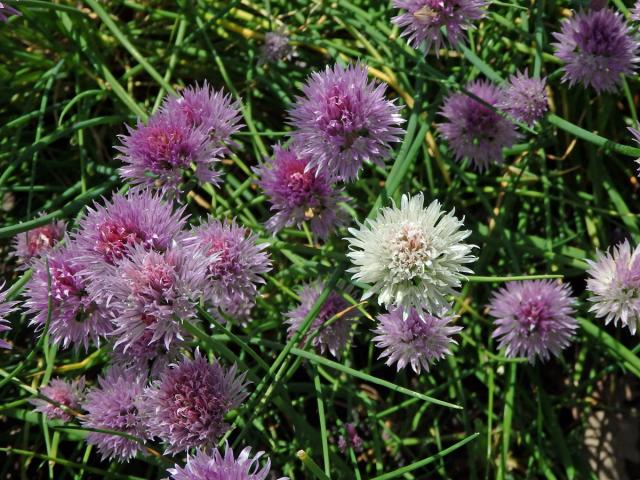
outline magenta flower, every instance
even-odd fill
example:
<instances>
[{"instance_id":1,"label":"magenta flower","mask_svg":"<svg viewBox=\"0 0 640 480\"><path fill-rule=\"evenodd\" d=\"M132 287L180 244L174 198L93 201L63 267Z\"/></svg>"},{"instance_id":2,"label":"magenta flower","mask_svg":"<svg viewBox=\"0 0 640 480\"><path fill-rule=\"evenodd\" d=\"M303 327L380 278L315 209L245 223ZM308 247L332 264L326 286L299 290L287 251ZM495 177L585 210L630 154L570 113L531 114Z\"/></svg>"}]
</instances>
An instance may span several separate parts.
<instances>
[{"instance_id":1,"label":"magenta flower","mask_svg":"<svg viewBox=\"0 0 640 480\"><path fill-rule=\"evenodd\" d=\"M188 125L196 129L203 129L208 136L213 149L217 149L217 155L224 155L230 152L228 147L233 144L231 135L242 129L240 109L240 104L232 99L232 95L225 93L222 89L216 92L205 80L202 86L196 85L181 91L178 97L170 96L165 99L162 108L163 114L172 119L181 119Z\"/></svg>"},{"instance_id":2,"label":"magenta flower","mask_svg":"<svg viewBox=\"0 0 640 480\"><path fill-rule=\"evenodd\" d=\"M7 318L10 314L16 310L17 302L11 301L6 301L6 291L2 291L4 287L4 282L0 287L0 332L8 331L12 328L8 325L9 322ZM10 343L0 338L0 348L11 349L12 347Z\"/></svg>"},{"instance_id":3,"label":"magenta flower","mask_svg":"<svg viewBox=\"0 0 640 480\"><path fill-rule=\"evenodd\" d=\"M638 44L621 14L609 8L578 13L573 17L563 21L561 31L553 34L557 42L553 44L557 57L565 63L563 80L571 86L581 82L585 87L593 87L599 95L602 91L616 92L621 84L621 75L628 75L634 73L638 59Z\"/></svg>"},{"instance_id":4,"label":"magenta flower","mask_svg":"<svg viewBox=\"0 0 640 480\"><path fill-rule=\"evenodd\" d=\"M20 16L21 14L19 11L7 4L3 2L0 2L0 21L6 22L11 15L16 15Z\"/></svg>"},{"instance_id":5,"label":"magenta flower","mask_svg":"<svg viewBox=\"0 0 640 480\"><path fill-rule=\"evenodd\" d=\"M588 260L589 265L587 285L587 289L590 293L589 301L593 303L590 309L599 318L604 318L605 324L612 322L617 326L619 322L624 326L628 327L633 336L636 332L640 318L640 247L632 248L630 243L626 240L607 251L609 252L599 252L595 262Z\"/></svg>"},{"instance_id":6,"label":"magenta flower","mask_svg":"<svg viewBox=\"0 0 640 480\"><path fill-rule=\"evenodd\" d=\"M162 373L160 380L155 382L146 391L144 400L148 422L148 430L150 434L163 440L167 444L166 453L175 454L193 447L212 447L219 438L228 428L223 417L231 410L239 406L247 394L246 390L245 373L239 374L235 365L228 369L223 368L217 361L210 363L196 350L193 361L185 358L181 363L172 365Z\"/></svg>"},{"instance_id":7,"label":"magenta flower","mask_svg":"<svg viewBox=\"0 0 640 480\"><path fill-rule=\"evenodd\" d=\"M265 452L258 452L252 459L250 447L243 449L235 459L233 451L227 444L224 456L215 448L210 455L201 450L197 450L195 455L187 458L185 467L176 466L168 471L172 476L170 480L266 480L270 469L270 462L269 458L261 469L259 460ZM288 480L285 476L276 480Z\"/></svg>"},{"instance_id":8,"label":"magenta flower","mask_svg":"<svg viewBox=\"0 0 640 480\"><path fill-rule=\"evenodd\" d=\"M378 325L374 331L377 335L374 339L377 347L383 350L379 358L387 358L385 363L389 366L396 364L398 372L409 364L414 372L419 374L422 369L428 372L431 364L451 353L449 348L451 344L458 343L451 337L461 331L462 327L448 325L457 317L444 310L437 316L426 313L421 313L412 307L405 313L402 308L393 308L386 314L378 315Z\"/></svg>"},{"instance_id":9,"label":"magenta flower","mask_svg":"<svg viewBox=\"0 0 640 480\"><path fill-rule=\"evenodd\" d=\"M222 222L210 217L207 222L196 228L185 241L186 245L201 246L205 251L207 267L211 283L211 296L212 304L227 313L234 314L243 313L238 310L238 305L247 311L254 305L257 292L257 286L265 282L261 275L272 269L268 254L264 251L268 245L267 243L258 243L258 238L251 230L237 224L235 220Z\"/></svg>"},{"instance_id":10,"label":"magenta flower","mask_svg":"<svg viewBox=\"0 0 640 480\"><path fill-rule=\"evenodd\" d=\"M467 91L486 103L481 103L467 94L460 92L453 93L446 98L439 115L445 117L446 122L439 124L438 128L442 136L448 141L456 159L460 161L468 157L475 168L482 171L492 163L502 163L504 159L502 149L514 145L519 136L514 124L488 106L496 107L502 96L500 88L485 81L475 81L466 86Z\"/></svg>"},{"instance_id":11,"label":"magenta flower","mask_svg":"<svg viewBox=\"0 0 640 480\"><path fill-rule=\"evenodd\" d=\"M563 349L567 347L578 326L577 320L573 317L575 300L571 295L570 286L547 280L537 280L535 281L509 282L493 296L489 306L489 314L495 318L496 328L492 336L499 339L499 348L506 348L506 356L511 357L526 356L531 364L538 357L545 362L552 354L558 356Z\"/></svg>"},{"instance_id":12,"label":"magenta flower","mask_svg":"<svg viewBox=\"0 0 640 480\"><path fill-rule=\"evenodd\" d=\"M442 31L446 32L448 43L453 47L464 41L465 31L473 27L473 23L483 17L486 1L482 0L393 0L394 7L405 10L405 12L393 18L391 22L404 29L401 36L407 38L409 44L417 49L423 47L426 55L434 45L436 56L445 41Z\"/></svg>"},{"instance_id":13,"label":"magenta flower","mask_svg":"<svg viewBox=\"0 0 640 480\"><path fill-rule=\"evenodd\" d=\"M199 249L185 247L178 245L164 252L148 251L138 244L130 253L129 257L122 260L118 265L91 283L90 293L95 297L100 298L104 296L102 292L108 292L107 304L113 313L113 322L116 328L111 334L116 337L116 345L122 344L125 352L132 347L142 338L148 338L148 333L152 333L147 346L162 347L168 352L173 343L183 340L182 321L193 321L197 319L195 308L201 296L207 293L210 280L206 269L208 265Z\"/></svg>"},{"instance_id":14,"label":"magenta flower","mask_svg":"<svg viewBox=\"0 0 640 480\"><path fill-rule=\"evenodd\" d=\"M91 279L100 277L107 270L129 256L132 248L139 246L147 250L164 251L170 247L173 241L186 225L185 206L174 211L171 205L163 200L161 196L148 190L129 191L126 195L114 194L110 200L104 200L104 206L94 202L93 208L89 207L79 222L79 228L73 235L82 263L86 264L86 272Z\"/></svg>"},{"instance_id":15,"label":"magenta flower","mask_svg":"<svg viewBox=\"0 0 640 480\"><path fill-rule=\"evenodd\" d=\"M255 170L259 178L257 183L263 190L271 205L271 210L277 212L264 224L273 235L285 227L295 225L299 227L307 220L312 233L317 237L326 239L334 229L344 224L347 218L345 211L337 203L345 202L349 199L342 194L342 190L335 187L334 181L326 170L319 170L311 165L311 157L297 153L294 149L275 145L272 159Z\"/></svg>"},{"instance_id":16,"label":"magenta flower","mask_svg":"<svg viewBox=\"0 0 640 480\"><path fill-rule=\"evenodd\" d=\"M497 104L497 107L517 120L527 124L532 125L544 115L548 109L548 100L546 90L546 80L542 79L529 77L527 72L523 73L519 73L510 77L509 81L504 90L503 97Z\"/></svg>"},{"instance_id":17,"label":"magenta flower","mask_svg":"<svg viewBox=\"0 0 640 480\"><path fill-rule=\"evenodd\" d=\"M64 238L66 227L66 222L56 220L46 225L16 235L13 244L14 252L14 256L17 257L21 264L20 268L29 268L33 260L39 256L52 250L55 245Z\"/></svg>"},{"instance_id":18,"label":"magenta flower","mask_svg":"<svg viewBox=\"0 0 640 480\"><path fill-rule=\"evenodd\" d=\"M48 399L38 398L31 399L30 403L36 406L35 411L43 414L50 419L59 419L67 422L73 419L74 415L60 406L60 404L74 411L78 411L80 407L80 403L84 395L85 381L84 376L76 380L67 381L57 378L50 381L48 385L40 387L39 392ZM46 399L54 400L58 405L50 402Z\"/></svg>"},{"instance_id":19,"label":"magenta flower","mask_svg":"<svg viewBox=\"0 0 640 480\"><path fill-rule=\"evenodd\" d=\"M171 191L177 190L186 177L192 175L200 182L217 185L220 174L214 168L225 148L212 142L208 131L204 126L194 127L184 115L171 115L166 112L160 112L150 118L146 125L139 122L135 128L127 126L128 134L119 136L122 145L115 148L122 153L117 157L125 164L120 169L120 175L126 181L145 187L161 187ZM192 165L196 167L192 173Z\"/></svg>"},{"instance_id":20,"label":"magenta flower","mask_svg":"<svg viewBox=\"0 0 640 480\"><path fill-rule=\"evenodd\" d=\"M331 292L300 342L304 344L310 336L314 335L311 343L321 355L327 352L339 359L346 347L350 336L350 332L357 313L352 309L344 313L330 324L324 325L333 317L348 309L351 305L337 291ZM286 314L288 327L288 338L292 338L298 331L325 287L325 283L321 281L304 286L300 292L300 305Z\"/></svg>"},{"instance_id":21,"label":"magenta flower","mask_svg":"<svg viewBox=\"0 0 640 480\"><path fill-rule=\"evenodd\" d=\"M30 325L41 331L47 322L49 301L51 298L50 322L48 328L48 332L53 342L66 348L73 343L76 347L82 345L87 351L90 341L96 344L100 344L100 339L112 331L112 325L108 312L103 306L95 302L87 293L88 281L80 272L83 267L78 261L78 250L75 242L71 242L41 258L35 262L33 275L26 288L26 302L27 312L31 317Z\"/></svg>"},{"instance_id":22,"label":"magenta flower","mask_svg":"<svg viewBox=\"0 0 640 480\"><path fill-rule=\"evenodd\" d=\"M386 85L368 81L366 67L359 63L346 67L336 64L322 72L314 72L303 89L304 96L296 98L296 103L289 111L289 121L295 130L290 134L300 154L309 158L309 165L320 171L326 170L330 176L336 176L348 182L356 179L364 160L383 166L386 158L390 156L392 149L390 144L400 141L400 135L405 131L398 126L404 122L400 114L400 107L385 98Z\"/></svg>"},{"instance_id":23,"label":"magenta flower","mask_svg":"<svg viewBox=\"0 0 640 480\"><path fill-rule=\"evenodd\" d=\"M148 439L143 419L140 414L142 405L142 397L146 378L133 371L113 366L104 376L98 378L98 386L88 392L82 406L88 413L81 418L82 425L91 428L116 431L136 437L140 442L126 437L114 434L91 432L87 435L86 441L90 444L97 446L103 460L108 459L126 462L144 450L142 443Z\"/></svg>"}]
</instances>

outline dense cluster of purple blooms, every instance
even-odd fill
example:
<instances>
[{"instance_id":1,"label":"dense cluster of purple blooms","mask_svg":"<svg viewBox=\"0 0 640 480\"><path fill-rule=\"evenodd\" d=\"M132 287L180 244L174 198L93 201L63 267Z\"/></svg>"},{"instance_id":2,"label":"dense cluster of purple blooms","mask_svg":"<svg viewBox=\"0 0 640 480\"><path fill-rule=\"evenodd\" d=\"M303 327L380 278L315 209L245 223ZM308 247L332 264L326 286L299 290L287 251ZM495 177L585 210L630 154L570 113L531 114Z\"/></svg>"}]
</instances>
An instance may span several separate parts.
<instances>
[{"instance_id":1,"label":"dense cluster of purple blooms","mask_svg":"<svg viewBox=\"0 0 640 480\"><path fill-rule=\"evenodd\" d=\"M86 438L105 459L124 461L146 452L145 442L158 439L172 455L196 448L186 465L168 470L174 480L217 478L265 480L270 462L259 468L260 452L252 458L247 447L236 458L229 447L223 454L213 448L229 428L224 416L241 405L247 394L246 374L195 352L185 354L189 335L185 325L199 322L198 309L203 308L224 322L250 323L252 309L271 264L266 243L234 219L210 219L190 227L180 195L193 181L217 185L222 177L214 166L236 146L231 138L241 127L241 104L205 82L166 99L157 113L120 137L121 176L134 188L88 207L72 231L66 232L66 223L57 220L17 236L13 247L21 267L34 269L25 291L24 307L32 326L63 348L110 344L111 366L91 387L83 379L53 379L33 402L37 411L55 420L78 420L91 431ZM347 66L336 64L312 75L289 111L290 144L273 146L273 156L254 170L258 187L262 189L274 213L264 226L273 235L288 227L309 227L316 241L326 239L349 220L342 204L349 201L341 183L355 181L366 161L381 166L403 134L401 108L386 98L386 85L369 81L367 67L359 63ZM354 280L365 286L364 298L375 297L388 311L377 316L374 340L387 364L420 373L448 354L460 330L452 301L475 260L464 224L436 200L425 206L422 192L383 209L350 232L348 256ZM445 119L438 127L457 161L468 159L479 171L504 162L503 149L518 142L517 121L532 127L548 111L546 81L523 73L514 74L503 86L477 79L445 99L439 114ZM545 360L567 348L578 327L570 287L558 281L509 282L494 294L487 311L495 320L494 334L506 356ZM622 75L634 72L638 46L622 16L607 7L578 13L563 23L555 44L566 82L594 88L599 93L618 89ZM590 263L588 289L594 315L626 326L635 335L640 314L640 250L625 241ZM339 359L346 349L357 319L357 306L346 300L353 291L332 289L314 318L308 318L326 287L322 280L301 287L298 306L284 315L289 337ZM394 6L405 11L393 19L413 47L439 50L447 41L454 47L463 41L465 31L483 17L487 2L480 0L394 0ZM267 36L263 53L266 62L288 59L292 51L285 35L273 32ZM9 330L7 318L18 306L0 291L0 333ZM0 21L19 12L0 2ZM631 17L640 20L639 4ZM0 339L0 348L10 348L10 344ZM639 142L640 132L631 130Z\"/></svg>"}]
</instances>

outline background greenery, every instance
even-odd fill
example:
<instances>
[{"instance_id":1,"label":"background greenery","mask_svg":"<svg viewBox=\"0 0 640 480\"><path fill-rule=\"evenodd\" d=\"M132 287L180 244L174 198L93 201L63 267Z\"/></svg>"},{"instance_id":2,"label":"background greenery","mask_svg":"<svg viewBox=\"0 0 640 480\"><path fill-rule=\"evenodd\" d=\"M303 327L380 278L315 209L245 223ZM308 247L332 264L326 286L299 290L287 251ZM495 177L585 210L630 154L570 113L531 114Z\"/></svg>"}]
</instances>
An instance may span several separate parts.
<instances>
[{"instance_id":1,"label":"background greenery","mask_svg":"<svg viewBox=\"0 0 640 480\"><path fill-rule=\"evenodd\" d=\"M606 328L581 306L581 327L574 343L560 358L535 366L502 357L490 337L493 328L484 308L491 292L500 285L497 277L533 274L561 274L584 301L586 259L624 237L639 240L638 186L633 159L640 155L625 127L637 124L638 76L628 78L620 95L601 95L564 85L549 42L561 19L581 2L544 0L492 2L486 19L471 33L468 48L424 57L401 40L389 20L396 12L389 1L251 0L115 0L49 1L23 0L14 3L24 15L0 26L0 192L2 196L0 268L16 297L31 273L17 271L8 251L12 236L56 217L73 221L84 205L120 187L113 147L124 127L156 110L164 95L204 79L233 93L242 103L244 130L238 136L236 154L224 162L224 184L218 190L205 186L188 193L188 210L195 219L206 214L233 217L268 238L261 224L269 215L265 199L253 184L251 167L263 161L286 131L286 111L309 73L335 61L367 63L372 76L389 84L389 95L405 105L407 135L385 169L367 166L358 181L348 186L351 215L360 220L401 193L422 191L465 216L479 259L474 268L478 277L467 283L455 304L464 329L454 355L419 376L384 366L370 340L377 305L354 302L361 314L350 350L338 363L287 342L282 314L297 305L296 291L304 282L320 277L340 286L347 284L344 231L323 245L310 245L306 233L288 229L270 242L274 265L249 325L228 330L203 316L203 329L194 332L202 349L250 369L252 397L237 413L229 443L267 451L275 472L297 478L386 478L548 478L598 478L588 435L605 438L604 427L612 428L614 440L605 446L609 468L632 475L640 470L637 437L626 437L614 428L621 414L638 431L638 342L624 329ZM122 465L103 462L82 440L84 431L64 429L32 412L27 400L50 376L83 374L94 380L107 362L105 351L93 350L87 354L56 350L44 337L40 343L25 318L13 323L14 350L0 353L0 478L162 478L173 460L152 455ZM497 82L524 68L549 78L552 113L508 152L506 165L481 173L456 162L434 129L443 97L472 79L484 77ZM258 61L265 33L283 27L297 50L292 61L264 65ZM366 445L362 453L338 451L336 441L348 421L355 424ZM617 0L609 3L626 14L628 6ZM614 443L623 437L627 450ZM433 404L433 397L449 405Z\"/></svg>"}]
</instances>

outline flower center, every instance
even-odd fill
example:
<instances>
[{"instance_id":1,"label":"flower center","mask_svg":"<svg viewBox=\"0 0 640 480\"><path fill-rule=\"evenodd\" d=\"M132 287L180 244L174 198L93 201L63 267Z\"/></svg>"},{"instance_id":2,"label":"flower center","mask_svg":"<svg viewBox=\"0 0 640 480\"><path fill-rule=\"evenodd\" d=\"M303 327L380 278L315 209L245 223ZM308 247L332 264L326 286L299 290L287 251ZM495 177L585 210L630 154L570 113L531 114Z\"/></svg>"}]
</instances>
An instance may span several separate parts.
<instances>
[{"instance_id":1,"label":"flower center","mask_svg":"<svg viewBox=\"0 0 640 480\"><path fill-rule=\"evenodd\" d=\"M518 310L518 319L520 324L527 333L534 333L532 332L545 333L548 329L550 320L552 319L547 303L540 297L535 297L521 303Z\"/></svg>"},{"instance_id":2,"label":"flower center","mask_svg":"<svg viewBox=\"0 0 640 480\"><path fill-rule=\"evenodd\" d=\"M159 128L148 136L149 159L152 170L156 173L165 169L179 167L183 168L188 167L191 159L191 151L185 140L184 132L177 128Z\"/></svg>"},{"instance_id":3,"label":"flower center","mask_svg":"<svg viewBox=\"0 0 640 480\"><path fill-rule=\"evenodd\" d=\"M28 255L33 257L37 255L41 252L48 249L52 246L56 236L56 233L51 226L45 226L34 229L33 231L27 232L27 247Z\"/></svg>"},{"instance_id":4,"label":"flower center","mask_svg":"<svg viewBox=\"0 0 640 480\"><path fill-rule=\"evenodd\" d=\"M231 248L231 244L227 238L215 238L210 241L210 246L207 253L210 255L218 254L217 258L209 265L209 271L215 280L221 280L238 271L239 261L237 254L234 253Z\"/></svg>"},{"instance_id":5,"label":"flower center","mask_svg":"<svg viewBox=\"0 0 640 480\"><path fill-rule=\"evenodd\" d=\"M355 113L356 111L353 100L351 96L343 94L339 85L334 85L329 92L329 96L326 103L325 113L320 120L320 127L327 132L329 136L339 138L342 142L342 148L350 148L358 138L368 135L368 130L362 118Z\"/></svg>"},{"instance_id":6,"label":"flower center","mask_svg":"<svg viewBox=\"0 0 640 480\"><path fill-rule=\"evenodd\" d=\"M126 250L136 244L144 244L146 239L144 234L137 228L132 225L128 225L120 220L116 219L108 219L98 227L98 239L93 249L103 255L107 263L114 264L125 256Z\"/></svg>"},{"instance_id":7,"label":"flower center","mask_svg":"<svg viewBox=\"0 0 640 480\"><path fill-rule=\"evenodd\" d=\"M413 12L413 16L417 22L425 26L440 26L446 23L447 20L454 17L459 6L457 0L426 0L425 4Z\"/></svg>"},{"instance_id":8,"label":"flower center","mask_svg":"<svg viewBox=\"0 0 640 480\"><path fill-rule=\"evenodd\" d=\"M391 268L392 274L400 280L410 280L423 274L427 268L432 267L432 261L435 256L429 240L424 234L423 230L418 226L410 223L401 227L395 236L391 241Z\"/></svg>"}]
</instances>

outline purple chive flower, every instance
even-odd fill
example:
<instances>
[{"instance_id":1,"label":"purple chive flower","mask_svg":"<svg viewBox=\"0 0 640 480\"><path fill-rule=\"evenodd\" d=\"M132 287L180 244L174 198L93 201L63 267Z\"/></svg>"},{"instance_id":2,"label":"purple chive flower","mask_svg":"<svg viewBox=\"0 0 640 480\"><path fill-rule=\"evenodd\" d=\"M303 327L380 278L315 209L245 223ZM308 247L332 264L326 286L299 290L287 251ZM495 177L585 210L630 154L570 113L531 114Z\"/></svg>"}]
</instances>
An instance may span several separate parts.
<instances>
[{"instance_id":1,"label":"purple chive flower","mask_svg":"<svg viewBox=\"0 0 640 480\"><path fill-rule=\"evenodd\" d=\"M209 455L201 450L197 450L195 455L187 458L185 467L176 466L168 471L171 475L171 480L266 480L270 469L270 462L269 458L261 469L258 461L265 452L258 452L252 459L250 447L243 449L236 459L232 450L228 445L223 456L217 448ZM288 480L285 476L276 480Z\"/></svg>"},{"instance_id":2,"label":"purple chive flower","mask_svg":"<svg viewBox=\"0 0 640 480\"><path fill-rule=\"evenodd\" d=\"M350 330L356 315L354 310L349 310L326 327L324 326L331 318L349 308L351 304L335 291L331 291L329 295L301 341L303 345L311 335L315 335L311 343L321 355L328 351L334 357L339 358L344 351L350 336ZM300 292L300 305L286 314L287 319L285 321L288 325L288 338L292 338L297 333L325 286L324 282L316 282L303 287Z\"/></svg>"},{"instance_id":3,"label":"purple chive flower","mask_svg":"<svg viewBox=\"0 0 640 480\"><path fill-rule=\"evenodd\" d=\"M578 326L577 321L573 316L575 299L571 297L571 290L569 286L548 280L537 280L533 281L510 281L493 296L489 305L489 314L495 318L496 329L492 336L499 339L499 348L506 348L506 356L511 357L526 356L531 364L538 357L545 362L550 357L550 353L558 356L563 349L567 347Z\"/></svg>"},{"instance_id":4,"label":"purple chive flower","mask_svg":"<svg viewBox=\"0 0 640 480\"><path fill-rule=\"evenodd\" d=\"M345 423L346 436L341 434L338 439L338 447L341 452L344 453L346 452L348 448L352 448L356 453L360 453L363 448L363 440L358 434L356 427L353 423Z\"/></svg>"},{"instance_id":5,"label":"purple chive flower","mask_svg":"<svg viewBox=\"0 0 640 480\"><path fill-rule=\"evenodd\" d=\"M67 381L57 378L50 381L48 385L39 388L39 390L42 395L74 411L79 410L81 401L84 395L85 381L84 376L76 380ZM59 419L67 422L73 419L74 415L60 406L41 398L30 399L30 403L36 406L35 411L43 414L50 419Z\"/></svg>"},{"instance_id":6,"label":"purple chive flower","mask_svg":"<svg viewBox=\"0 0 640 480\"><path fill-rule=\"evenodd\" d=\"M213 305L230 314L239 314L238 305L248 311L255 302L258 285L265 282L261 275L272 269L268 254L264 251L268 245L267 243L258 243L258 238L251 230L237 224L235 220L222 222L210 217L207 222L196 228L185 242L194 246L201 246L205 252L208 272L210 277L212 294L211 298Z\"/></svg>"},{"instance_id":7,"label":"purple chive flower","mask_svg":"<svg viewBox=\"0 0 640 480\"><path fill-rule=\"evenodd\" d=\"M346 213L337 203L347 201L347 197L342 194L342 190L335 188L334 181L326 170L319 170L311 165L311 156L298 154L295 149L275 145L273 159L255 170L259 178L258 184L263 190L272 206L271 210L276 212L266 223L267 229L274 234L286 227L294 225L300 226L304 221L308 221L312 234L325 240L334 229L346 222Z\"/></svg>"},{"instance_id":8,"label":"purple chive flower","mask_svg":"<svg viewBox=\"0 0 640 480\"><path fill-rule=\"evenodd\" d=\"M20 16L21 14L19 11L7 4L3 2L0 2L0 21L7 22L10 15L16 15Z\"/></svg>"},{"instance_id":9,"label":"purple chive flower","mask_svg":"<svg viewBox=\"0 0 640 480\"><path fill-rule=\"evenodd\" d=\"M0 332L8 331L11 329L7 318L10 314L16 310L17 302L11 301L6 301L6 291L3 291L4 287L4 282L0 287ZM10 343L0 338L0 348L11 349L12 347Z\"/></svg>"},{"instance_id":10,"label":"purple chive flower","mask_svg":"<svg viewBox=\"0 0 640 480\"><path fill-rule=\"evenodd\" d=\"M193 360L183 359L180 363L172 365L163 372L159 381L154 382L145 392L146 413L148 418L148 430L151 435L159 438L167 444L166 453L175 454L193 447L211 447L228 428L223 418L229 411L239 406L247 394L246 390L245 373L238 374L235 364L227 370L216 361L209 363L197 349Z\"/></svg>"},{"instance_id":11,"label":"purple chive flower","mask_svg":"<svg viewBox=\"0 0 640 480\"><path fill-rule=\"evenodd\" d=\"M140 246L147 250L164 251L170 247L173 241L185 225L184 206L174 211L171 205L163 200L161 196L148 190L129 191L126 195L114 194L110 200L105 200L103 205L94 202L93 208L89 207L79 222L79 227L73 237L78 249L79 255L86 268L89 277L93 279L102 275L111 266L116 265L130 254L132 248Z\"/></svg>"},{"instance_id":12,"label":"purple chive flower","mask_svg":"<svg viewBox=\"0 0 640 480\"><path fill-rule=\"evenodd\" d=\"M33 275L26 288L26 298L25 305L31 318L30 325L41 331L47 322L49 297L51 301L50 321L48 331L53 342L66 348L73 343L77 348L80 344L88 350L90 341L98 345L101 338L111 332L112 324L106 309L92 300L87 291L89 285L87 279L79 273L83 267L78 261L78 250L75 242L71 242L35 262Z\"/></svg>"},{"instance_id":13,"label":"purple chive flower","mask_svg":"<svg viewBox=\"0 0 640 480\"><path fill-rule=\"evenodd\" d=\"M181 321L196 321L195 308L201 296L207 292L209 280L205 259L199 249L185 247L178 245L164 252L148 251L138 244L130 253L130 257L122 260L119 265L92 282L90 292L100 299L104 292L108 292L107 304L112 311L115 329L111 334L116 337L116 345L122 344L125 352L143 338L148 338L148 333L152 333L147 345L170 350L174 342L183 340Z\"/></svg>"},{"instance_id":14,"label":"purple chive flower","mask_svg":"<svg viewBox=\"0 0 640 480\"><path fill-rule=\"evenodd\" d=\"M593 87L599 95L602 91L616 92L621 84L621 74L625 75L632 74L636 68L638 45L621 14L609 8L578 13L573 17L563 21L561 31L553 34L557 42L553 44L557 57L565 63L563 80L571 86L581 82L585 87Z\"/></svg>"},{"instance_id":15,"label":"purple chive flower","mask_svg":"<svg viewBox=\"0 0 640 480\"><path fill-rule=\"evenodd\" d=\"M398 127L404 121L399 113L401 108L385 98L386 84L368 81L366 67L359 63L346 67L336 64L322 72L314 72L303 89L304 96L296 98L296 103L289 112L289 121L295 129L291 135L300 154L309 157L311 166L347 181L356 179L364 160L383 166L386 158L390 156L392 149L390 144L399 141L404 130Z\"/></svg>"},{"instance_id":16,"label":"purple chive flower","mask_svg":"<svg viewBox=\"0 0 640 480\"><path fill-rule=\"evenodd\" d=\"M640 0L634 4L634 6L631 11L631 20L636 22L640 21Z\"/></svg>"},{"instance_id":17,"label":"purple chive flower","mask_svg":"<svg viewBox=\"0 0 640 480\"><path fill-rule=\"evenodd\" d=\"M385 363L389 366L396 363L398 372L409 364L414 372L419 374L423 368L428 373L430 365L450 354L449 345L458 343L451 336L461 331L463 328L449 325L456 317L444 310L437 316L426 313L420 313L412 307L405 313L402 308L393 308L386 314L378 315L378 325L374 331L377 335L374 339L377 347L383 350L379 358L387 358Z\"/></svg>"},{"instance_id":18,"label":"purple chive flower","mask_svg":"<svg viewBox=\"0 0 640 480\"><path fill-rule=\"evenodd\" d=\"M177 190L185 177L185 172L191 171L192 165L196 166L193 174L200 182L218 184L219 173L214 168L225 149L211 141L209 133L204 126L194 127L184 115L171 115L166 112L160 112L150 118L146 125L139 122L135 128L127 126L128 134L119 136L122 145L115 148L122 153L117 157L125 164L120 169L120 175L124 180L143 187L162 187L170 191Z\"/></svg>"},{"instance_id":19,"label":"purple chive flower","mask_svg":"<svg viewBox=\"0 0 640 480\"><path fill-rule=\"evenodd\" d=\"M142 399L145 383L145 377L131 370L117 367L111 367L104 377L99 377L98 386L88 392L82 406L88 413L81 418L82 425L91 428L109 430L123 433L137 438L143 442L148 439L145 429L144 421L141 415ZM90 432L85 440L89 443L96 446L103 460L108 459L126 462L145 450L141 443L132 439L114 434Z\"/></svg>"},{"instance_id":20,"label":"purple chive flower","mask_svg":"<svg viewBox=\"0 0 640 480\"><path fill-rule=\"evenodd\" d=\"M260 53L260 63L275 63L281 60L286 61L290 60L292 58L294 49L289 42L288 36L282 31L273 31L265 34L264 43L262 46Z\"/></svg>"},{"instance_id":21,"label":"purple chive flower","mask_svg":"<svg viewBox=\"0 0 640 480\"><path fill-rule=\"evenodd\" d=\"M233 100L231 94L225 93L222 89L217 91L212 88L205 79L202 86L196 85L181 91L179 97L171 96L166 98L162 107L163 114L173 119L182 119L187 125L196 129L203 129L208 136L213 148L217 148L217 155L224 155L230 152L228 147L233 144L230 136L241 129L243 125L239 123L241 118L239 103Z\"/></svg>"},{"instance_id":22,"label":"purple chive flower","mask_svg":"<svg viewBox=\"0 0 640 480\"><path fill-rule=\"evenodd\" d=\"M632 249L627 239L607 252L598 254L596 261L588 260L589 266L588 273L590 277L587 281L587 289L591 294L589 301L593 303L590 309L599 318L604 318L606 325L613 321L616 326L620 323L628 327L633 336L636 332L640 317L640 247Z\"/></svg>"},{"instance_id":23,"label":"purple chive flower","mask_svg":"<svg viewBox=\"0 0 640 480\"><path fill-rule=\"evenodd\" d=\"M64 237L66 228L66 222L55 220L46 225L16 235L13 243L14 255L21 263L21 268L29 268L33 260L39 256L48 252Z\"/></svg>"},{"instance_id":24,"label":"purple chive flower","mask_svg":"<svg viewBox=\"0 0 640 480\"><path fill-rule=\"evenodd\" d=\"M406 37L410 45L417 49L423 46L426 55L434 45L437 56L445 40L443 36L442 29L446 31L448 43L453 47L464 41L465 31L473 27L473 22L481 19L484 15L484 8L487 3L483 0L394 0L393 4L395 8L402 9L406 12L392 18L392 22L399 27L404 29L401 36Z\"/></svg>"},{"instance_id":25,"label":"purple chive flower","mask_svg":"<svg viewBox=\"0 0 640 480\"><path fill-rule=\"evenodd\" d=\"M457 92L450 95L444 102L440 115L444 117L447 121L438 125L441 135L448 141L456 159L460 161L467 156L477 170L484 170L492 163L502 163L504 159L502 152L503 148L512 146L518 139L519 135L513 123L492 109L463 92ZM467 90L487 104L496 107L502 96L500 88L486 81L476 81L465 86Z\"/></svg>"},{"instance_id":26,"label":"purple chive flower","mask_svg":"<svg viewBox=\"0 0 640 480\"><path fill-rule=\"evenodd\" d=\"M548 100L546 90L546 80L544 79L529 77L527 72L523 73L519 73L510 77L509 81L504 90L503 98L497 103L497 107L519 121L532 125L544 115L548 109Z\"/></svg>"}]
</instances>

